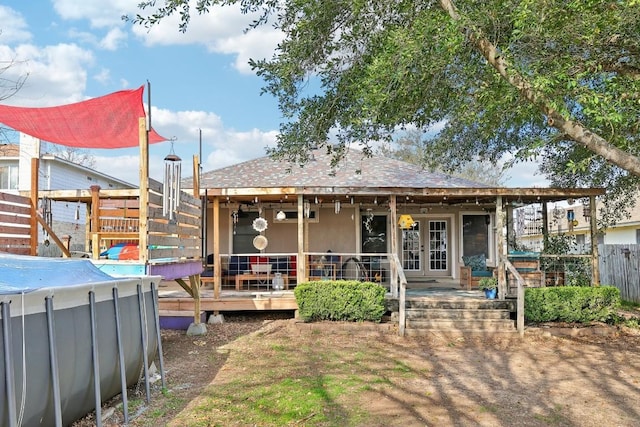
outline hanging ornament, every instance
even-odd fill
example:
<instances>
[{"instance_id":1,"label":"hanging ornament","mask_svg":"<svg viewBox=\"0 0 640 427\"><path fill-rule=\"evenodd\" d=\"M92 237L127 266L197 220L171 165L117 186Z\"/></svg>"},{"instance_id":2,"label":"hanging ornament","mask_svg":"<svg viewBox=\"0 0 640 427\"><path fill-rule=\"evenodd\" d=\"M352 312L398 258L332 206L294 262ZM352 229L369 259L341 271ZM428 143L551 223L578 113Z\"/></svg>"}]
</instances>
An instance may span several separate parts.
<instances>
[{"instance_id":1,"label":"hanging ornament","mask_svg":"<svg viewBox=\"0 0 640 427\"><path fill-rule=\"evenodd\" d=\"M399 216L398 224L401 229L409 229L413 227L415 223L411 215L407 214L403 214Z\"/></svg>"},{"instance_id":2,"label":"hanging ornament","mask_svg":"<svg viewBox=\"0 0 640 427\"><path fill-rule=\"evenodd\" d=\"M261 217L255 218L252 224L253 229L261 233L262 232L267 229L268 225L267 220Z\"/></svg>"},{"instance_id":3,"label":"hanging ornament","mask_svg":"<svg viewBox=\"0 0 640 427\"><path fill-rule=\"evenodd\" d=\"M180 193L181 167L181 158L174 153L173 148L173 141L171 141L171 152L164 158L165 166L163 194L163 216L168 216L170 221L175 220L176 210L179 205Z\"/></svg>"}]
</instances>

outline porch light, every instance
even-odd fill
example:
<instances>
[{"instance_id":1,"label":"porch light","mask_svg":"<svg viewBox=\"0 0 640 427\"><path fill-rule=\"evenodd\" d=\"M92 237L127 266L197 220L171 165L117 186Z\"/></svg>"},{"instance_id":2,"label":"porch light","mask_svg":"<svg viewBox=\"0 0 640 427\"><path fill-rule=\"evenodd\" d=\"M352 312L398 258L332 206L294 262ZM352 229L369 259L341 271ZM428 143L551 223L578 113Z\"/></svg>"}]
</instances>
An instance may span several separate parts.
<instances>
[{"instance_id":1,"label":"porch light","mask_svg":"<svg viewBox=\"0 0 640 427\"><path fill-rule=\"evenodd\" d=\"M398 224L401 229L409 229L413 227L415 223L411 215L407 214L403 214L399 216Z\"/></svg>"},{"instance_id":2,"label":"porch light","mask_svg":"<svg viewBox=\"0 0 640 427\"><path fill-rule=\"evenodd\" d=\"M168 216L170 221L174 220L176 210L179 205L180 193L181 167L181 158L173 152L173 144L170 153L164 159L165 166L164 177L163 200L163 215Z\"/></svg>"},{"instance_id":3,"label":"porch light","mask_svg":"<svg viewBox=\"0 0 640 427\"><path fill-rule=\"evenodd\" d=\"M280 210L276 215L276 220L281 221L285 220L286 219L286 215L284 211Z\"/></svg>"}]
</instances>

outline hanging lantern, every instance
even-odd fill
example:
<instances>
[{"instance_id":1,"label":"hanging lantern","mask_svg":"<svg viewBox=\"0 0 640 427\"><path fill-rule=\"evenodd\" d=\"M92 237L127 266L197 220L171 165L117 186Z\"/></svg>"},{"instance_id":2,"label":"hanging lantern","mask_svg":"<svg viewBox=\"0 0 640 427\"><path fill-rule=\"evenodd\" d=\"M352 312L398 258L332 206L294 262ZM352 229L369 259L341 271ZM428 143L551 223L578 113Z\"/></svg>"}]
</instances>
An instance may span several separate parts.
<instances>
[{"instance_id":1,"label":"hanging lantern","mask_svg":"<svg viewBox=\"0 0 640 427\"><path fill-rule=\"evenodd\" d=\"M278 221L282 221L286 219L286 213L283 211L281 210L277 213L276 218Z\"/></svg>"},{"instance_id":2,"label":"hanging lantern","mask_svg":"<svg viewBox=\"0 0 640 427\"><path fill-rule=\"evenodd\" d=\"M409 229L413 227L415 222L410 214L403 214L399 216L398 224L401 229Z\"/></svg>"},{"instance_id":3,"label":"hanging lantern","mask_svg":"<svg viewBox=\"0 0 640 427\"><path fill-rule=\"evenodd\" d=\"M173 145L171 151L164 159L165 164L164 179L163 204L163 215L168 216L170 221L175 220L175 213L179 205L180 193L181 167L181 158L173 152Z\"/></svg>"}]
</instances>

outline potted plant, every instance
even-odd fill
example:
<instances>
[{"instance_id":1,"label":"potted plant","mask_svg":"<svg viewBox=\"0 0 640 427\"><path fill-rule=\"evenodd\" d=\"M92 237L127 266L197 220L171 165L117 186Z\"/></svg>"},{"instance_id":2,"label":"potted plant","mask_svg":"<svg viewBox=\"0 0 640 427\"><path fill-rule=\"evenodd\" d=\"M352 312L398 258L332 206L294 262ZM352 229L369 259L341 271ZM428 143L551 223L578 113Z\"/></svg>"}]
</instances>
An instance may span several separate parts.
<instances>
[{"instance_id":1,"label":"potted plant","mask_svg":"<svg viewBox=\"0 0 640 427\"><path fill-rule=\"evenodd\" d=\"M497 294L497 279L494 277L484 277L479 280L479 289L484 291L485 295L487 299L495 299Z\"/></svg>"}]
</instances>

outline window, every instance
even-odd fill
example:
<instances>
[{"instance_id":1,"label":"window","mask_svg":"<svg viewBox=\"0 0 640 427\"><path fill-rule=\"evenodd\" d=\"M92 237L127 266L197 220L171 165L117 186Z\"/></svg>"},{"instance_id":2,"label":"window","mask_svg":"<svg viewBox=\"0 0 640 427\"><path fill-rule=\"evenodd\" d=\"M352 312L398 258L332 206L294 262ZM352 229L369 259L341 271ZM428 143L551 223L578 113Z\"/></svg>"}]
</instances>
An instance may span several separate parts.
<instances>
[{"instance_id":1,"label":"window","mask_svg":"<svg viewBox=\"0 0 640 427\"><path fill-rule=\"evenodd\" d=\"M277 220L277 214L280 210L274 208L273 215L274 215L273 220L275 222L297 222L298 218L298 210L283 210L285 216L284 220ZM319 222L318 209L312 209L309 211L309 215L308 222L314 223Z\"/></svg>"},{"instance_id":2,"label":"window","mask_svg":"<svg viewBox=\"0 0 640 427\"><path fill-rule=\"evenodd\" d=\"M238 216L238 219L234 229L233 242L233 253L257 253L258 251L253 245L253 239L259 234L253 227L253 222L258 216L258 212L249 212Z\"/></svg>"},{"instance_id":3,"label":"window","mask_svg":"<svg viewBox=\"0 0 640 427\"><path fill-rule=\"evenodd\" d=\"M486 215L463 215L463 244L462 242L463 255L470 256L484 254L486 258L489 258L489 245L488 226L486 218Z\"/></svg>"},{"instance_id":4,"label":"window","mask_svg":"<svg viewBox=\"0 0 640 427\"><path fill-rule=\"evenodd\" d=\"M362 242L362 253L387 253L387 219L386 215L374 215L369 213L362 216L361 230Z\"/></svg>"},{"instance_id":5,"label":"window","mask_svg":"<svg viewBox=\"0 0 640 427\"><path fill-rule=\"evenodd\" d=\"M18 167L10 165L4 165L0 167L0 189L5 190L13 190L18 189Z\"/></svg>"}]
</instances>

